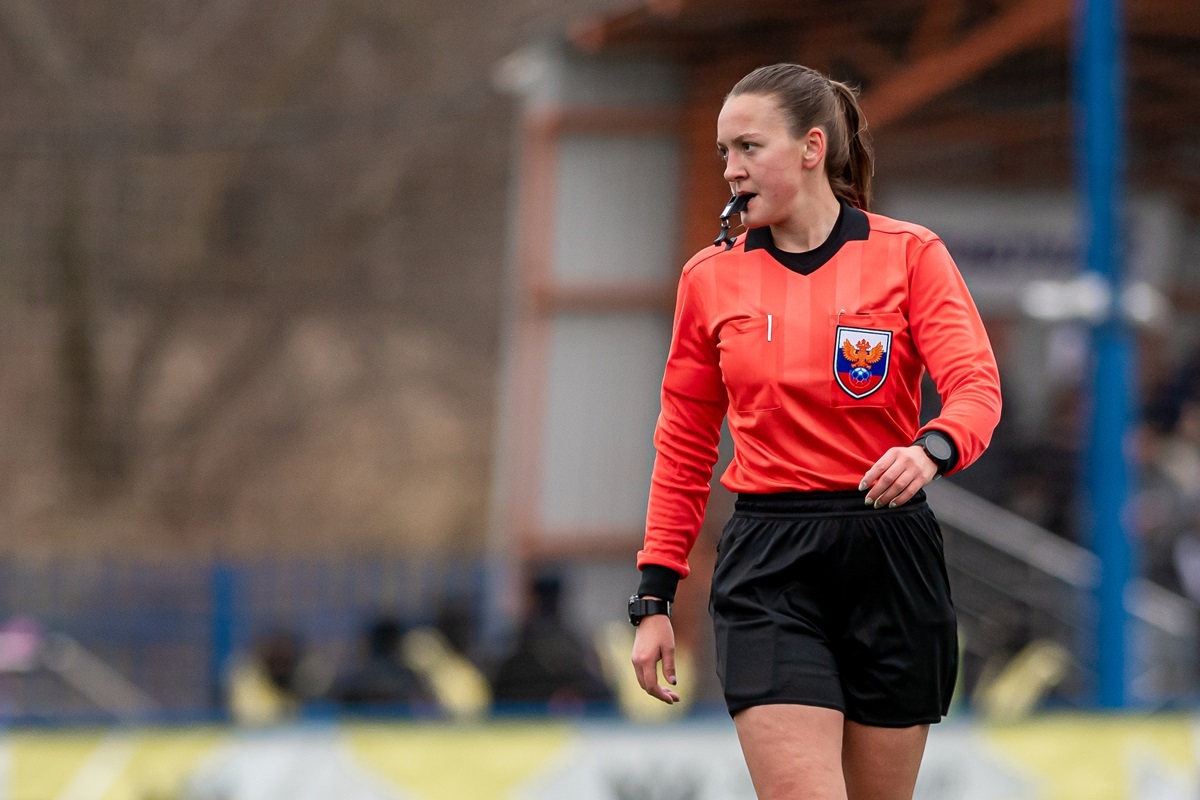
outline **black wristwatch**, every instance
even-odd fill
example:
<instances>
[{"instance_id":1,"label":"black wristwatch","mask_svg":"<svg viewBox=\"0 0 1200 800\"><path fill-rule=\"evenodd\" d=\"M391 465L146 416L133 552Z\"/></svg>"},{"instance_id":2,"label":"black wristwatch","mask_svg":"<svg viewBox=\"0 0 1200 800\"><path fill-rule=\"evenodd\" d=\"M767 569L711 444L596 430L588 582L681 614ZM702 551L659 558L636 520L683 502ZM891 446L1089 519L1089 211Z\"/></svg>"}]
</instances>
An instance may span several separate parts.
<instances>
[{"instance_id":1,"label":"black wristwatch","mask_svg":"<svg viewBox=\"0 0 1200 800\"><path fill-rule=\"evenodd\" d=\"M664 614L670 617L671 613L671 602L663 599L645 598L636 595L629 598L628 606L628 615L630 623L635 626L639 625L644 617L653 615Z\"/></svg>"},{"instance_id":2,"label":"black wristwatch","mask_svg":"<svg viewBox=\"0 0 1200 800\"><path fill-rule=\"evenodd\" d=\"M952 467L955 455L955 447L953 441L945 434L939 431L931 430L918 437L914 444L921 447L937 467L937 476L942 475Z\"/></svg>"}]
</instances>

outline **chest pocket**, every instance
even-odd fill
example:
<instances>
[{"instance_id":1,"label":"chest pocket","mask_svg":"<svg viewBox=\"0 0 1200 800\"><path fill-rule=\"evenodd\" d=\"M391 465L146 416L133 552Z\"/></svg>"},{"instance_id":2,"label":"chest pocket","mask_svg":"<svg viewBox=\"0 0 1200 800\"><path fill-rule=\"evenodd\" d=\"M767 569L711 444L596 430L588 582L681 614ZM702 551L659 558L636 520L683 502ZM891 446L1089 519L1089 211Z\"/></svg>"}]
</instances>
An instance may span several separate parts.
<instances>
[{"instance_id":1,"label":"chest pocket","mask_svg":"<svg viewBox=\"0 0 1200 800\"><path fill-rule=\"evenodd\" d=\"M769 411L780 408L779 375L779 361L782 351L782 326L776 317L769 315L730 322L722 327L718 345L721 373L733 408L739 412Z\"/></svg>"},{"instance_id":2,"label":"chest pocket","mask_svg":"<svg viewBox=\"0 0 1200 800\"><path fill-rule=\"evenodd\" d=\"M830 315L832 334L829 340L831 350L830 405L836 408L861 407L885 407L893 404L899 379L897 338L906 330L907 322L900 312L870 314L840 314Z\"/></svg>"}]
</instances>

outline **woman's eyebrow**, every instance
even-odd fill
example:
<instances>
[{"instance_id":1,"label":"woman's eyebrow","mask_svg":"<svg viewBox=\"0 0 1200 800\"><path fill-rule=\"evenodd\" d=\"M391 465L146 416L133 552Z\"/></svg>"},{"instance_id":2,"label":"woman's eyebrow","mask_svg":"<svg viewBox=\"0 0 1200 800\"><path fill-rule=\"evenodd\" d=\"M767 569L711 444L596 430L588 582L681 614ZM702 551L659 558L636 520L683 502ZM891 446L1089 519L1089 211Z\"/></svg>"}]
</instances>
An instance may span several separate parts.
<instances>
[{"instance_id":1,"label":"woman's eyebrow","mask_svg":"<svg viewBox=\"0 0 1200 800\"><path fill-rule=\"evenodd\" d=\"M755 139L759 138L759 134L752 132L748 132L734 137L730 143L734 145L741 143L749 139ZM719 138L717 141L717 147L720 148L724 145Z\"/></svg>"}]
</instances>

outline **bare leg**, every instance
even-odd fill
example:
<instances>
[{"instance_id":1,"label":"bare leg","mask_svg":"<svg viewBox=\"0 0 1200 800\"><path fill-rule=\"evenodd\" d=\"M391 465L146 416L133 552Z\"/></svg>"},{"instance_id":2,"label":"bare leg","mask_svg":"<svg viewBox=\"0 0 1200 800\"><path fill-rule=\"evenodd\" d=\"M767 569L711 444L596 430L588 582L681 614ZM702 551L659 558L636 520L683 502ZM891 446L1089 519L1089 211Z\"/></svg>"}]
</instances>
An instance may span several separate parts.
<instances>
[{"instance_id":1,"label":"bare leg","mask_svg":"<svg viewBox=\"0 0 1200 800\"><path fill-rule=\"evenodd\" d=\"M882 728L846 721L843 733L842 763L849 800L911 800L926 742L929 726L922 725L905 728Z\"/></svg>"},{"instance_id":2,"label":"bare leg","mask_svg":"<svg viewBox=\"0 0 1200 800\"><path fill-rule=\"evenodd\" d=\"M842 773L843 715L839 711L809 706L780 704L751 707L737 713L734 718L744 756L759 800L845 800L847 795Z\"/></svg>"}]
</instances>

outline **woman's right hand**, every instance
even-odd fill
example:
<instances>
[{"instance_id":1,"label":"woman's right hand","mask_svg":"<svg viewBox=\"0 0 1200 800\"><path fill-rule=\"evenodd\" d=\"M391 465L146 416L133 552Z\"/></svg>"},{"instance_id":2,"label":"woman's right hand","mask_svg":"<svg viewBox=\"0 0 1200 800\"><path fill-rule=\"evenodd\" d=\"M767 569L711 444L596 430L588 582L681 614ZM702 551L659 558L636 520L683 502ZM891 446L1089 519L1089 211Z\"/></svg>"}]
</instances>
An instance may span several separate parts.
<instances>
[{"instance_id":1,"label":"woman's right hand","mask_svg":"<svg viewBox=\"0 0 1200 800\"><path fill-rule=\"evenodd\" d=\"M676 692L659 684L658 665L661 660L663 677L672 686L676 684L675 661L675 643L673 629L670 619L665 613L644 617L637 627L631 660L640 686L650 695L668 704L677 703L680 698Z\"/></svg>"}]
</instances>

